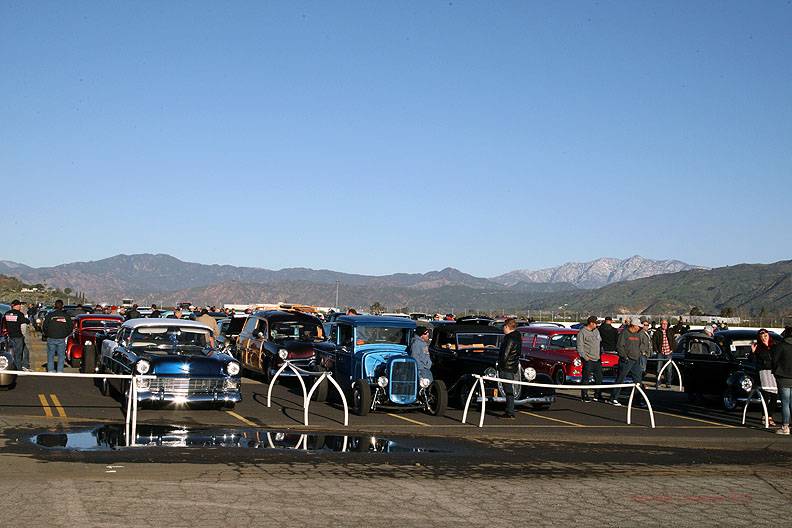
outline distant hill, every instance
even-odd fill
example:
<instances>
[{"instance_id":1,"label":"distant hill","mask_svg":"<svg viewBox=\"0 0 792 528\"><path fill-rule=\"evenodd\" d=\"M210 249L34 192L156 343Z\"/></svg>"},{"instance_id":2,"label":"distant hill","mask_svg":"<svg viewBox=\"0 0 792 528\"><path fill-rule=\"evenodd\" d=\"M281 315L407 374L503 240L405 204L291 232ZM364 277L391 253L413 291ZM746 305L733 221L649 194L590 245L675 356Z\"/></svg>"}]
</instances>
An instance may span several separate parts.
<instances>
[{"instance_id":1,"label":"distant hill","mask_svg":"<svg viewBox=\"0 0 792 528\"><path fill-rule=\"evenodd\" d=\"M654 260L641 257L637 255L626 259L604 258L582 263L571 262L556 267L537 270L516 270L493 278L490 280L507 286L511 286L520 282L533 283L568 283L580 288L598 288L612 283L693 269L706 269L676 260Z\"/></svg>"},{"instance_id":2,"label":"distant hill","mask_svg":"<svg viewBox=\"0 0 792 528\"><path fill-rule=\"evenodd\" d=\"M691 270L617 283L593 290L543 295L536 297L522 308L537 309L566 305L568 310L587 311L600 314L609 313L648 313L653 314L670 313L687 314L695 306L705 313L716 314L726 308L731 308L735 315L756 316L762 314L792 315L792 260L767 264L743 264L705 270Z\"/></svg>"}]
</instances>

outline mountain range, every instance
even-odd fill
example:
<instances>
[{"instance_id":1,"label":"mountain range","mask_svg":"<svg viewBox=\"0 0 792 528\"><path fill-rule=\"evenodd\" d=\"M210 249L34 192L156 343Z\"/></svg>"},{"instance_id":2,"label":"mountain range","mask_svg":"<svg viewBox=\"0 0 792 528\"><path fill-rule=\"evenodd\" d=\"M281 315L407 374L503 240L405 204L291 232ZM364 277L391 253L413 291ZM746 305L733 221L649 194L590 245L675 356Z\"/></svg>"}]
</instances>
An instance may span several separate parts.
<instances>
[{"instance_id":1,"label":"mountain range","mask_svg":"<svg viewBox=\"0 0 792 528\"><path fill-rule=\"evenodd\" d=\"M409 307L426 310L500 310L545 309L565 306L569 309L605 311L613 313L671 311L682 314L695 305L704 310L717 311L726 307L751 313L766 310L782 312L792 305L789 262L761 265L747 264L709 270L674 260L652 260L637 256L626 259L603 258L584 263L568 263L557 267L538 270L517 270L492 278L476 277L453 268L423 273L374 276L304 268L270 269L186 262L165 254L118 255L92 262L76 262L50 267L35 268L12 261L0 261L0 274L16 277L26 282L82 292L91 300L115 302L122 297L133 297L142 302L173 303L186 300L195 303L293 302L326 305L335 305L336 283L339 287L341 305L365 307L376 302L391 308Z\"/></svg>"}]
</instances>

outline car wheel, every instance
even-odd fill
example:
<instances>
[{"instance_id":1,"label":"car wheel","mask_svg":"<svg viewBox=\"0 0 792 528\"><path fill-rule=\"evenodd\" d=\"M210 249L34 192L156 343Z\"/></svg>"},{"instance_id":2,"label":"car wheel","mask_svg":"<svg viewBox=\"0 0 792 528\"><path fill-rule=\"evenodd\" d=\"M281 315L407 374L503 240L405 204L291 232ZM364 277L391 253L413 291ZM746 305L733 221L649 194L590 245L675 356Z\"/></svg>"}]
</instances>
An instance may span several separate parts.
<instances>
[{"instance_id":1,"label":"car wheel","mask_svg":"<svg viewBox=\"0 0 792 528\"><path fill-rule=\"evenodd\" d=\"M98 387L100 391L100 393L104 396L109 396L110 394L110 387L109 380L106 378L102 378L97 380L98 382Z\"/></svg>"},{"instance_id":2,"label":"car wheel","mask_svg":"<svg viewBox=\"0 0 792 528\"><path fill-rule=\"evenodd\" d=\"M446 410L448 405L448 395L445 383L441 380L435 380L425 392L427 399L426 404L428 413L435 416L444 416Z\"/></svg>"},{"instance_id":3,"label":"car wheel","mask_svg":"<svg viewBox=\"0 0 792 528\"><path fill-rule=\"evenodd\" d=\"M724 392L722 397L723 405L724 409L730 412L736 410L737 406L737 400L734 394L733 389L727 388Z\"/></svg>"},{"instance_id":4,"label":"car wheel","mask_svg":"<svg viewBox=\"0 0 792 528\"><path fill-rule=\"evenodd\" d=\"M233 402L228 402L230 403L225 403L221 404L220 409L223 410L233 410L235 407L235 403Z\"/></svg>"},{"instance_id":5,"label":"car wheel","mask_svg":"<svg viewBox=\"0 0 792 528\"><path fill-rule=\"evenodd\" d=\"M96 369L96 360L95 351L94 347L89 345L84 347L83 352L83 359L81 367L81 372L92 374L94 374Z\"/></svg>"},{"instance_id":6,"label":"car wheel","mask_svg":"<svg viewBox=\"0 0 792 528\"><path fill-rule=\"evenodd\" d=\"M553 374L553 383L557 385L562 385L564 384L566 380L566 376L564 371L562 368L558 368Z\"/></svg>"},{"instance_id":7,"label":"car wheel","mask_svg":"<svg viewBox=\"0 0 792 528\"><path fill-rule=\"evenodd\" d=\"M352 405L354 413L359 416L365 416L369 413L371 406L371 391L368 382L362 379L359 379L354 382L352 390Z\"/></svg>"},{"instance_id":8,"label":"car wheel","mask_svg":"<svg viewBox=\"0 0 792 528\"><path fill-rule=\"evenodd\" d=\"M533 410L539 411L546 410L550 408L550 404L548 403L532 403L531 406Z\"/></svg>"}]
</instances>

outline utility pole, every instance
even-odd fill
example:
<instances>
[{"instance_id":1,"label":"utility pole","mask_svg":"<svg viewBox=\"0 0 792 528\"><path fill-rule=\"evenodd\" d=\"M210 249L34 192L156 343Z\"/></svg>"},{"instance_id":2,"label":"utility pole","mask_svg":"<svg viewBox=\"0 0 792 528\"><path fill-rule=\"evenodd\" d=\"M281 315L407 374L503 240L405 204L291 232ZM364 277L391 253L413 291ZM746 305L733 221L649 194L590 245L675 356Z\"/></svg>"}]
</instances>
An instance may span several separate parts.
<instances>
[{"instance_id":1,"label":"utility pole","mask_svg":"<svg viewBox=\"0 0 792 528\"><path fill-rule=\"evenodd\" d=\"M338 302L339 304L339 289L340 281L338 280L336 280L336 290L335 303L335 307L338 308L339 307Z\"/></svg>"}]
</instances>

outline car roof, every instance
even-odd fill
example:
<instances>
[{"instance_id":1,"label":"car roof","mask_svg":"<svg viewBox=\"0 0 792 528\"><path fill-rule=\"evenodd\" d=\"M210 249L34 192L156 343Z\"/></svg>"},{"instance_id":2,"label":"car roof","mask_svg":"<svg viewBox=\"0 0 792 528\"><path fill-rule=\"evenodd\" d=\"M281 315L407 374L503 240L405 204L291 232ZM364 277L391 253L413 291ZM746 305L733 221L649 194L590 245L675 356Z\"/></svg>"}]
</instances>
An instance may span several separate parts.
<instances>
[{"instance_id":1,"label":"car roof","mask_svg":"<svg viewBox=\"0 0 792 528\"><path fill-rule=\"evenodd\" d=\"M733 340L757 339L758 330L736 329L733 330L728 330L718 331L714 333L714 337L721 337ZM775 339L781 339L781 336L772 331L768 331L771 336Z\"/></svg>"},{"instance_id":2,"label":"car roof","mask_svg":"<svg viewBox=\"0 0 792 528\"><path fill-rule=\"evenodd\" d=\"M293 310L266 310L264 311L258 311L253 313L252 316L262 317L271 320L282 320L286 319L293 320L295 319L315 323L319 320L316 316L304 312Z\"/></svg>"},{"instance_id":3,"label":"car roof","mask_svg":"<svg viewBox=\"0 0 792 528\"><path fill-rule=\"evenodd\" d=\"M416 328L416 322L412 319L401 317L375 316L369 315L345 315L337 318L334 322L344 323L356 326L375 326L380 327L384 326L404 328Z\"/></svg>"},{"instance_id":4,"label":"car roof","mask_svg":"<svg viewBox=\"0 0 792 528\"><path fill-rule=\"evenodd\" d=\"M137 318L126 321L122 326L126 328L153 327L160 327L164 326L171 327L190 327L201 328L211 330L207 325L193 320L185 319L145 318Z\"/></svg>"},{"instance_id":5,"label":"car roof","mask_svg":"<svg viewBox=\"0 0 792 528\"><path fill-rule=\"evenodd\" d=\"M76 315L73 319L78 320L91 319L114 320L118 320L123 321L123 317L119 315L113 314L89 313L91 314L80 314Z\"/></svg>"},{"instance_id":6,"label":"car roof","mask_svg":"<svg viewBox=\"0 0 792 528\"><path fill-rule=\"evenodd\" d=\"M436 332L440 332L448 334L453 333L464 333L487 334L494 334L503 335L502 330L494 326L477 324L454 323L440 326L436 329Z\"/></svg>"},{"instance_id":7,"label":"car roof","mask_svg":"<svg viewBox=\"0 0 792 528\"><path fill-rule=\"evenodd\" d=\"M562 327L540 326L522 326L517 328L519 330L532 333L549 335L564 334L577 334L579 330L568 328Z\"/></svg>"}]
</instances>

